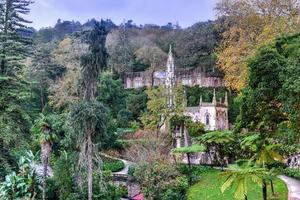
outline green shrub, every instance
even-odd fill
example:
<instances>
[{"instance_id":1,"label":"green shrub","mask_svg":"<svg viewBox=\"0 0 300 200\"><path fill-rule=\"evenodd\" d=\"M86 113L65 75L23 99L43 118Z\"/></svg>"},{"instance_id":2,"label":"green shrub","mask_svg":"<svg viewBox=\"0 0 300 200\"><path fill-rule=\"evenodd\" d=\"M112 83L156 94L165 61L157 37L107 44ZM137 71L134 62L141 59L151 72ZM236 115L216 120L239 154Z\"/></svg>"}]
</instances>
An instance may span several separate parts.
<instances>
[{"instance_id":1,"label":"green shrub","mask_svg":"<svg viewBox=\"0 0 300 200\"><path fill-rule=\"evenodd\" d=\"M118 186L114 184L112 179L111 172L107 171L102 174L102 177L98 176L95 176L93 182L93 199L96 200L118 200L122 197L127 197L128 195L127 196L128 193L126 187L120 186ZM87 191L87 188L85 188L85 195ZM102 184L98 184L101 182L102 182Z\"/></svg>"},{"instance_id":2,"label":"green shrub","mask_svg":"<svg viewBox=\"0 0 300 200\"><path fill-rule=\"evenodd\" d=\"M286 175L293 178L300 180L300 171L299 169L285 168L286 169L282 169L281 172Z\"/></svg>"},{"instance_id":3,"label":"green shrub","mask_svg":"<svg viewBox=\"0 0 300 200\"><path fill-rule=\"evenodd\" d=\"M189 169L188 165L180 165L178 170L179 170L181 174L185 175L187 177L191 176L191 184L193 184L199 181L201 177L202 174L212 170L212 168L207 166L192 166L192 169Z\"/></svg>"},{"instance_id":4,"label":"green shrub","mask_svg":"<svg viewBox=\"0 0 300 200\"><path fill-rule=\"evenodd\" d=\"M128 171L128 175L133 176L137 166L135 165L130 165Z\"/></svg>"},{"instance_id":5,"label":"green shrub","mask_svg":"<svg viewBox=\"0 0 300 200\"><path fill-rule=\"evenodd\" d=\"M135 180L138 182L142 189L143 193L147 199L171 200L186 200L186 193L188 186L188 181L186 177L181 175L174 165L164 164L166 163L159 163L157 162L152 164L149 163L144 165L140 165L135 169L134 176Z\"/></svg>"},{"instance_id":6,"label":"green shrub","mask_svg":"<svg viewBox=\"0 0 300 200\"><path fill-rule=\"evenodd\" d=\"M73 166L69 164L74 162L74 159L72 158L73 154L69 154L65 151L62 151L60 156L56 161L54 164L53 168L54 172L53 182L57 191L60 200L63 200L68 198L72 193L76 192L76 185L74 184L73 177L74 172L73 170ZM53 191L49 191L50 194Z\"/></svg>"},{"instance_id":7,"label":"green shrub","mask_svg":"<svg viewBox=\"0 0 300 200\"><path fill-rule=\"evenodd\" d=\"M191 169L192 173L192 174L199 175L199 176L204 173L212 170L212 168L208 166L196 165L194 165L194 167L193 165ZM186 175L188 174L190 170L188 166L189 165L181 165L179 166L179 170L182 174Z\"/></svg>"},{"instance_id":8,"label":"green shrub","mask_svg":"<svg viewBox=\"0 0 300 200\"><path fill-rule=\"evenodd\" d=\"M121 171L125 166L123 162L119 160L107 159L107 157L104 161L103 170L107 171L116 172Z\"/></svg>"}]
</instances>

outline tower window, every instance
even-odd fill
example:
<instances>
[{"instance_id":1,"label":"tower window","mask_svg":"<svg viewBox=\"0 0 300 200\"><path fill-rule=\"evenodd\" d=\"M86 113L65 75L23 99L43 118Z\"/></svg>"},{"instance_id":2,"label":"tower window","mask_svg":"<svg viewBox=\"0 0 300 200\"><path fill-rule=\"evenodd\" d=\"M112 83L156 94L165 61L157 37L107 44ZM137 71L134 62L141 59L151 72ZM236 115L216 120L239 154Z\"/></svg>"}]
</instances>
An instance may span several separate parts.
<instances>
[{"instance_id":1,"label":"tower window","mask_svg":"<svg viewBox=\"0 0 300 200\"><path fill-rule=\"evenodd\" d=\"M206 125L208 126L210 123L210 118L208 114L207 114L205 118Z\"/></svg>"}]
</instances>

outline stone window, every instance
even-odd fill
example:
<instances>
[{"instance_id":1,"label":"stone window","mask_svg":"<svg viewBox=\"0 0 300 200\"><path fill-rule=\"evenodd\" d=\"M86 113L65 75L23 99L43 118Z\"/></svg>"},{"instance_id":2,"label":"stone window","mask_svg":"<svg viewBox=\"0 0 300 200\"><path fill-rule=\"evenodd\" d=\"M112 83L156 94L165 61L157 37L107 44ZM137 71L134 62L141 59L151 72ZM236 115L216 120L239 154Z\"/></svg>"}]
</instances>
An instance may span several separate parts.
<instances>
[{"instance_id":1,"label":"stone window","mask_svg":"<svg viewBox=\"0 0 300 200\"><path fill-rule=\"evenodd\" d=\"M206 114L205 118L205 122L206 126L209 126L210 124L210 118L209 114Z\"/></svg>"}]
</instances>

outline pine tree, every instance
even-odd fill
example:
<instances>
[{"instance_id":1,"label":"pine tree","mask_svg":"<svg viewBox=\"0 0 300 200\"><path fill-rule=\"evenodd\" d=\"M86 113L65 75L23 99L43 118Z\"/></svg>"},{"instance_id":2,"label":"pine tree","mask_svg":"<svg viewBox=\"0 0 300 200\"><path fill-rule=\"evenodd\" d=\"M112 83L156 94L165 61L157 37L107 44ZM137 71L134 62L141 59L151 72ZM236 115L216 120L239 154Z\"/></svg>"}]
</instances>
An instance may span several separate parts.
<instances>
[{"instance_id":1,"label":"pine tree","mask_svg":"<svg viewBox=\"0 0 300 200\"><path fill-rule=\"evenodd\" d=\"M106 37L108 33L106 29L103 20L100 24L96 22L94 28L90 33L87 39L87 44L88 42L90 52L82 57L82 83L83 97L82 101L73 107L70 114L70 121L73 128L73 136L75 136L76 142L80 149L79 162L79 166L84 169L87 169L87 173L82 174L87 174L88 194L88 199L91 200L93 192L92 193L93 184L94 160L97 155L97 142L103 140L106 135L107 123L108 118L107 115L107 109L100 103L96 100L97 84L101 70L106 67L108 54L105 47Z\"/></svg>"},{"instance_id":2,"label":"pine tree","mask_svg":"<svg viewBox=\"0 0 300 200\"><path fill-rule=\"evenodd\" d=\"M32 23L22 17L30 12L29 5L32 3L31 0L0 0L0 62L0 75L17 75L21 70L23 65L21 61L29 54L29 49L31 42L31 37L25 36L29 30L25 24Z\"/></svg>"},{"instance_id":3,"label":"pine tree","mask_svg":"<svg viewBox=\"0 0 300 200\"><path fill-rule=\"evenodd\" d=\"M23 36L27 31L26 24L30 22L21 17L29 13L29 6L31 2L28 0L0 0L0 152L0 166L5 166L6 169L14 163L10 162L12 156L10 153L26 141L26 138L29 138L30 122L30 118L26 109L25 100L29 95L28 84L21 78L23 66L22 61L26 56L30 47L30 38Z\"/></svg>"}]
</instances>

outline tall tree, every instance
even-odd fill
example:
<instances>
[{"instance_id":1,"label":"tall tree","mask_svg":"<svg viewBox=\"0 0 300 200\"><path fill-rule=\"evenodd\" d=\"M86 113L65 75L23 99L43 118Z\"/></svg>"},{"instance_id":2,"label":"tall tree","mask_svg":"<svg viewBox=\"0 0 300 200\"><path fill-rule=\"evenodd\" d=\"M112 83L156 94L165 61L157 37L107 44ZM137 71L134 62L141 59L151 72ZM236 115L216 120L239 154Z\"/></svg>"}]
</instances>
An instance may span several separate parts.
<instances>
[{"instance_id":1,"label":"tall tree","mask_svg":"<svg viewBox=\"0 0 300 200\"><path fill-rule=\"evenodd\" d=\"M217 51L218 55L218 64L224 72L227 86L235 90L241 90L247 83L248 76L249 72L247 66L247 61L249 57L253 56L256 50L263 45L268 43L284 33L289 34L299 32L300 28L299 18L300 12L299 6L300 0L220 0L216 8L219 15L223 20L218 20L220 21L219 25L224 32L222 40Z\"/></svg>"},{"instance_id":2,"label":"tall tree","mask_svg":"<svg viewBox=\"0 0 300 200\"><path fill-rule=\"evenodd\" d=\"M30 0L0 0L0 148L1 152L0 157L0 166L8 166L11 164L7 158L11 157L10 155L13 149L20 147L29 136L28 134L30 129L30 118L26 109L25 101L29 96L28 85L20 76L23 71L23 62L22 62L28 53L30 48L30 38L24 35L28 30L26 24L31 22L23 18L23 16L29 13L29 6L31 2Z\"/></svg>"},{"instance_id":3,"label":"tall tree","mask_svg":"<svg viewBox=\"0 0 300 200\"><path fill-rule=\"evenodd\" d=\"M118 30L112 31L109 38L108 39L107 45L110 52L109 51L110 57L109 64L112 70L114 70L120 73L128 72L133 70L134 57L134 53L133 46L131 43L130 38L130 31L128 27L123 23Z\"/></svg>"},{"instance_id":4,"label":"tall tree","mask_svg":"<svg viewBox=\"0 0 300 200\"><path fill-rule=\"evenodd\" d=\"M260 48L252 59L248 62L249 72L249 85L243 92L240 116L236 128L246 128L251 131L260 130L260 132L273 133L278 130L280 123L291 123L289 127L297 131L299 115L299 88L297 84L299 80L297 73L299 66L299 34L292 36L279 38L275 42Z\"/></svg>"},{"instance_id":5,"label":"tall tree","mask_svg":"<svg viewBox=\"0 0 300 200\"><path fill-rule=\"evenodd\" d=\"M175 88L174 89L174 94L175 98L174 107L170 109L167 104L167 97L168 95L166 91L166 88L162 86L157 87L159 88L148 88L146 92L148 96L147 108L147 112L141 117L141 120L145 127L148 129L157 131L157 135L159 133L161 128L167 123L168 123L170 119L173 115L177 114L181 116L184 110L184 106L185 98L183 87L179 86Z\"/></svg>"},{"instance_id":6,"label":"tall tree","mask_svg":"<svg viewBox=\"0 0 300 200\"><path fill-rule=\"evenodd\" d=\"M22 69L23 65L21 61L28 55L31 39L25 36L29 29L25 24L32 23L22 17L30 12L29 5L33 2L30 0L1 0L0 3L0 40L1 44L0 49L0 75L17 75Z\"/></svg>"},{"instance_id":7,"label":"tall tree","mask_svg":"<svg viewBox=\"0 0 300 200\"><path fill-rule=\"evenodd\" d=\"M48 91L49 87L56 81L61 77L62 77L66 69L63 65L58 64L53 58L52 53L53 49L56 45L52 43L48 43L46 44L40 44L36 46L33 57L31 63L28 68L29 77L32 82L33 82L32 86L32 90L35 91L38 95L40 110L42 110L47 103Z\"/></svg>"},{"instance_id":8,"label":"tall tree","mask_svg":"<svg viewBox=\"0 0 300 200\"><path fill-rule=\"evenodd\" d=\"M48 115L40 114L40 117L36 122L32 128L32 132L35 133L35 134L38 139L39 144L40 142L41 152L41 159L43 166L43 182L42 186L43 186L42 196L43 200L47 199L46 198L47 181L48 171L48 167L50 163L50 161L52 150L52 146L56 136L52 127L56 120L55 115L47 114Z\"/></svg>"},{"instance_id":9,"label":"tall tree","mask_svg":"<svg viewBox=\"0 0 300 200\"><path fill-rule=\"evenodd\" d=\"M97 83L101 71L106 67L107 57L108 57L105 46L107 31L103 21L99 23L96 22L93 30L88 35L87 40L90 52L82 56L82 78L83 100L78 104L73 107L70 114L70 118L79 149L80 147L79 165L86 169L87 169L88 197L89 200L91 200L93 194L92 190L93 186L93 158L97 151L94 147L97 147L96 142L103 137L106 132L107 110L102 104L96 101Z\"/></svg>"}]
</instances>

